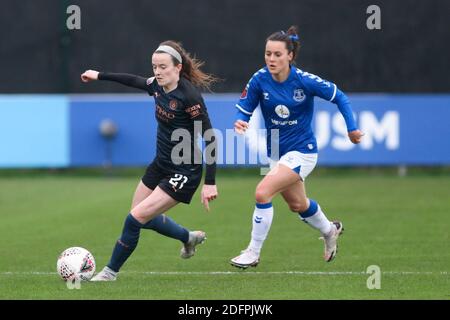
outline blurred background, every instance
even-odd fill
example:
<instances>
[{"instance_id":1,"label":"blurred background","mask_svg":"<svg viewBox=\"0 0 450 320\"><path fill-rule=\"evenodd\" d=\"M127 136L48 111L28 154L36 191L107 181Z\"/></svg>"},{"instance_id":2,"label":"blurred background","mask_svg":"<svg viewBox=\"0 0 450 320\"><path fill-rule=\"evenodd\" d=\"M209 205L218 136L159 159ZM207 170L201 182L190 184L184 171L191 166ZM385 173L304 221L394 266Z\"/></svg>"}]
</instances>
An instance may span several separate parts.
<instances>
[{"instance_id":1,"label":"blurred background","mask_svg":"<svg viewBox=\"0 0 450 320\"><path fill-rule=\"evenodd\" d=\"M221 2L205 0L185 1L163 0L135 0L131 3L123 0L99 1L81 0L26 0L22 1L2 0L0 13L1 39L1 56L0 65L3 75L0 87L1 93L64 93L135 92L108 82L86 86L78 80L80 72L88 68L113 71L124 71L145 75L151 75L150 56L159 43L168 39L180 40L187 50L206 62L205 70L226 80L214 88L216 92L240 92L250 76L262 66L265 40L272 32L287 29L292 23L299 26L302 47L298 62L299 67L335 81L347 92L436 93L448 92L448 60L450 31L448 27L449 2L440 0L421 1L415 0L389 1L343 0L339 1L281 0L271 5L255 0L230 0ZM69 30L65 24L70 16L65 10L71 5L78 5L81 11L81 30ZM370 5L378 5L381 10L381 29L369 30L365 24L370 15L365 12Z\"/></svg>"},{"instance_id":2,"label":"blurred background","mask_svg":"<svg viewBox=\"0 0 450 320\"><path fill-rule=\"evenodd\" d=\"M100 1L32 0L18 1L1 0L0 17L1 48L0 61L2 76L0 83L0 167L51 167L56 168L87 166L143 166L154 156L156 123L153 119L153 99L133 89L110 82L81 83L79 75L87 69L152 76L150 56L160 42L169 39L181 41L186 49L205 63L204 70L222 78L205 97L214 126L225 135L225 130L232 127L235 103L252 74L264 65L263 58L265 39L272 33L297 24L302 48L297 63L298 67L335 83L349 95L361 129L366 132L365 142L356 147L347 141L342 119L335 106L318 99L314 127L321 151L320 165L446 165L450 163L449 132L449 78L450 30L447 19L450 12L450 2L441 0L419 1L378 1L379 15L376 22L369 7L375 3L366 0L314 1L282 0L272 5L263 5L257 0L232 0L223 2L202 0L190 1L135 1L131 4L122 0ZM260 158L264 158L264 141L254 142L254 137L247 137L248 153L261 151ZM101 135L101 124L111 127L117 133L109 138ZM262 127L261 115L257 113L252 121L253 129ZM379 24L375 30L368 27L368 20Z\"/></svg>"}]
</instances>

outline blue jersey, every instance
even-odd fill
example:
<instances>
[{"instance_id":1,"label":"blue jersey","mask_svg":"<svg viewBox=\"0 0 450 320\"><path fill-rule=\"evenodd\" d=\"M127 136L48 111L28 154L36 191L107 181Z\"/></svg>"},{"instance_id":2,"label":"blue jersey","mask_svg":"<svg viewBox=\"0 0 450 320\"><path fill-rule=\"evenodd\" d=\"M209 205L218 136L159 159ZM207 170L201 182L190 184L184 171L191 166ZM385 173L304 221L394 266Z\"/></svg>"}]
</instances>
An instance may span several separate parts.
<instances>
[{"instance_id":1,"label":"blue jersey","mask_svg":"<svg viewBox=\"0 0 450 320\"><path fill-rule=\"evenodd\" d=\"M277 82L273 78L266 66L253 75L243 92L237 105L238 111L237 118L248 122L256 106L260 105L267 132L267 148L268 156L272 156L270 151L276 147L271 145L271 129L278 129L279 157L290 151L299 151L303 153L317 153L317 143L311 126L314 108L314 96L319 97L337 104L346 122L348 132L357 129L350 105L346 96L338 89L336 85L317 76L291 66L290 73L287 79L283 82Z\"/></svg>"}]
</instances>

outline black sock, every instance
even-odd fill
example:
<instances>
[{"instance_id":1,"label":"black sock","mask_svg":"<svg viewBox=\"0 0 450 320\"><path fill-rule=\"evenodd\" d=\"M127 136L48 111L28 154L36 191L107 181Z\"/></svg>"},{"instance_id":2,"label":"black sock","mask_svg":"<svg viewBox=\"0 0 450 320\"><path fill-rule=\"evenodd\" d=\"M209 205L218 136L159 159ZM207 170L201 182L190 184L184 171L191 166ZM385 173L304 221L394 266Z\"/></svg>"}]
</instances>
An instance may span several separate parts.
<instances>
[{"instance_id":1,"label":"black sock","mask_svg":"<svg viewBox=\"0 0 450 320\"><path fill-rule=\"evenodd\" d=\"M146 229L150 229L155 231L165 236L172 238L177 239L184 243L188 242L189 238L189 231L185 228L178 224L173 220L167 216L162 214L147 222L142 228Z\"/></svg>"},{"instance_id":2,"label":"black sock","mask_svg":"<svg viewBox=\"0 0 450 320\"><path fill-rule=\"evenodd\" d=\"M107 266L114 271L118 272L119 270L132 253L137 246L140 234L140 229L144 226L138 221L129 213L125 221L121 237L117 241L112 254L110 261Z\"/></svg>"}]
</instances>

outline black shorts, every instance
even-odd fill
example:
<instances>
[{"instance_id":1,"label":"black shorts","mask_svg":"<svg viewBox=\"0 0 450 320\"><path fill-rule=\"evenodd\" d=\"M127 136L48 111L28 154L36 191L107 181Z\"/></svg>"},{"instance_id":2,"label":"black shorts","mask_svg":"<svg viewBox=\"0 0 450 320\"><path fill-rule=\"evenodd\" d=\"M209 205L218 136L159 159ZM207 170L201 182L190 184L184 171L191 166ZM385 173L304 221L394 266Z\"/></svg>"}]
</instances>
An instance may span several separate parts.
<instances>
[{"instance_id":1,"label":"black shorts","mask_svg":"<svg viewBox=\"0 0 450 320\"><path fill-rule=\"evenodd\" d=\"M156 159L148 166L144 175L142 178L144 185L153 190L158 186L175 200L184 203L189 204L201 181L202 175L202 165L194 166L184 166L167 168L159 164Z\"/></svg>"}]
</instances>

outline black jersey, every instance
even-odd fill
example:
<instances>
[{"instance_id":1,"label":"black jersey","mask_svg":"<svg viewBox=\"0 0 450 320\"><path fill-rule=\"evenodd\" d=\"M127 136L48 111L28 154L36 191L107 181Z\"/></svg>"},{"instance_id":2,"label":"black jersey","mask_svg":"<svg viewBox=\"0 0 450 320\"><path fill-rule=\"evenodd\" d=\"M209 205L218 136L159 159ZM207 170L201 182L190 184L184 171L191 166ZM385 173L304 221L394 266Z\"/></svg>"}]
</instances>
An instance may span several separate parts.
<instances>
[{"instance_id":1,"label":"black jersey","mask_svg":"<svg viewBox=\"0 0 450 320\"><path fill-rule=\"evenodd\" d=\"M180 78L177 88L167 93L163 89L154 78L145 78L129 74L117 73L107 73L101 72L98 77L99 80L106 80L115 81L126 85L144 90L155 99L155 117L158 121L156 160L158 164L168 169L185 170L194 170L202 166L202 156L197 144L197 134L203 135L205 131L212 128L205 104L200 92L190 81L183 77ZM216 167L215 150L211 155L215 158L206 160L206 171L205 184L215 184L215 173ZM214 134L210 139L206 141L206 147L210 150L212 149L209 145L216 142ZM190 150L181 147L188 141Z\"/></svg>"}]
</instances>

